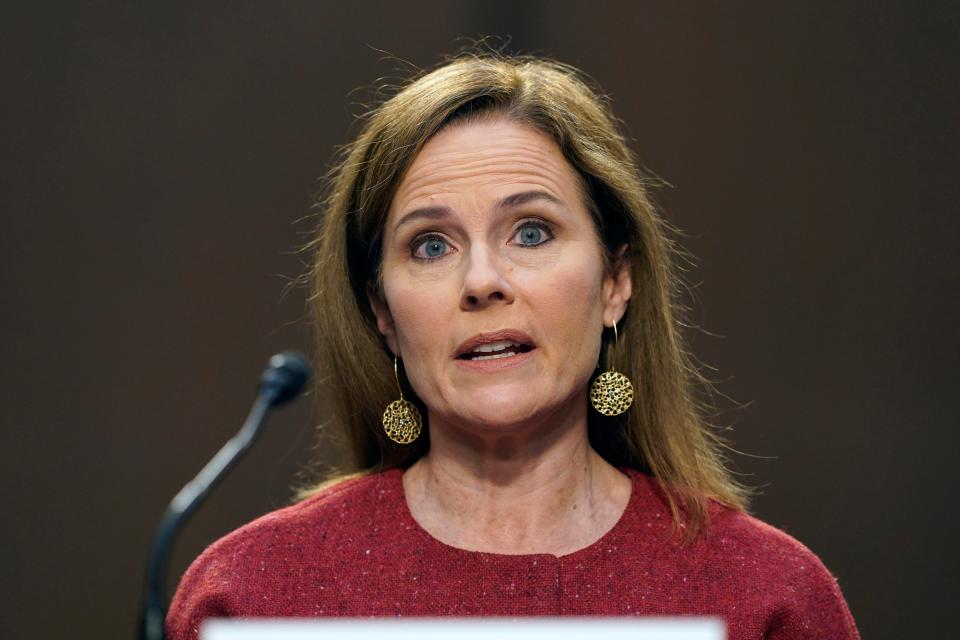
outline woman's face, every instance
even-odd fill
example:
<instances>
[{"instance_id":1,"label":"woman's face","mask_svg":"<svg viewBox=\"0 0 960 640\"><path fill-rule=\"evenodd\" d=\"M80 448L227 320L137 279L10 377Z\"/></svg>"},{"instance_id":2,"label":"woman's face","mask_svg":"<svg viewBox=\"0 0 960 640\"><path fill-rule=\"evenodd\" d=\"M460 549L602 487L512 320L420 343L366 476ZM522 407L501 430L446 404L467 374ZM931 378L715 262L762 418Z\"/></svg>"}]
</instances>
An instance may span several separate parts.
<instances>
[{"instance_id":1,"label":"woman's face","mask_svg":"<svg viewBox=\"0 0 960 640\"><path fill-rule=\"evenodd\" d=\"M630 296L629 269L625 264L613 274L605 273L600 246L578 177L550 137L533 128L500 117L449 126L427 142L404 177L389 210L384 231L382 300L370 292L379 327L391 349L402 359L407 378L428 409L432 426L442 422L467 428L502 429L586 410L586 388L598 361L602 328L621 318Z\"/></svg>"}]
</instances>

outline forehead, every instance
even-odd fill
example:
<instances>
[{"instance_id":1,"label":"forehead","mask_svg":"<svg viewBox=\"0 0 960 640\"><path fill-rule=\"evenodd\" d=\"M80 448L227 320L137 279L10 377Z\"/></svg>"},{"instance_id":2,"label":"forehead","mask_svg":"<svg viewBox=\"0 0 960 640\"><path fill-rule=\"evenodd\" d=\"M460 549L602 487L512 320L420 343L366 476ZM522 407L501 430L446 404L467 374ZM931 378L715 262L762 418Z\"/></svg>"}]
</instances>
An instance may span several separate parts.
<instances>
[{"instance_id":1,"label":"forehead","mask_svg":"<svg viewBox=\"0 0 960 640\"><path fill-rule=\"evenodd\" d=\"M450 126L440 131L426 143L406 173L394 197L390 212L393 216L411 207L430 203L439 198L469 191L473 195L488 193L492 197L502 197L522 186L544 190L572 207L582 201L581 179L550 136L533 127L500 116Z\"/></svg>"}]
</instances>

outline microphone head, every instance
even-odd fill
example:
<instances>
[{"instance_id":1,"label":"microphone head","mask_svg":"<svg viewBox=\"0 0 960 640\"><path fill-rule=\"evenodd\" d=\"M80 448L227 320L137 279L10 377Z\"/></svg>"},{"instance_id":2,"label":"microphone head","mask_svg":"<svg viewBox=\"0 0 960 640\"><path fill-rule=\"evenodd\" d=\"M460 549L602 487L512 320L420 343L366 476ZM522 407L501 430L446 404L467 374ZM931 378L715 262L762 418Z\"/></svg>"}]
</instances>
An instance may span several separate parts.
<instances>
[{"instance_id":1,"label":"microphone head","mask_svg":"<svg viewBox=\"0 0 960 640\"><path fill-rule=\"evenodd\" d=\"M266 368L261 377L259 387L259 394L267 396L271 406L278 406L292 399L298 395L311 375L311 368L306 358L300 353L293 351L287 351L273 355L270 359Z\"/></svg>"}]
</instances>

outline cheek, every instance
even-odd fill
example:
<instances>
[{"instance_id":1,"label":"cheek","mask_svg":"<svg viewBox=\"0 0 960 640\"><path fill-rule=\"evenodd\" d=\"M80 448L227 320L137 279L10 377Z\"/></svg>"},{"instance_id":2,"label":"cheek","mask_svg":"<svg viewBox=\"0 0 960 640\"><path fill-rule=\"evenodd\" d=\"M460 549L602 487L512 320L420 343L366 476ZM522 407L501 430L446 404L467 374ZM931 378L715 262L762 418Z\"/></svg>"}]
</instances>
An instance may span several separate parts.
<instances>
[{"instance_id":1,"label":"cheek","mask_svg":"<svg viewBox=\"0 0 960 640\"><path fill-rule=\"evenodd\" d=\"M385 283L385 292L394 322L394 326L399 347L404 358L412 364L430 357L432 351L441 351L446 343L444 339L450 324L450 305L449 300L451 293L442 281L432 282L428 284L420 282L414 283L393 281Z\"/></svg>"},{"instance_id":2,"label":"cheek","mask_svg":"<svg viewBox=\"0 0 960 640\"><path fill-rule=\"evenodd\" d=\"M536 287L537 293L531 297L546 315L540 317L558 328L564 327L582 337L585 331L592 331L594 323L599 333L602 322L602 265L591 257L574 260L558 261L550 271L542 274L534 279L530 286Z\"/></svg>"},{"instance_id":3,"label":"cheek","mask_svg":"<svg viewBox=\"0 0 960 640\"><path fill-rule=\"evenodd\" d=\"M574 378L578 381L589 376L596 366L599 358L603 319L602 290L602 267L591 262L579 261L575 264L558 264L549 277L533 278L525 289L528 293L527 298L530 302L531 320L537 332L542 337L545 356L559 368L558 376Z\"/></svg>"}]
</instances>

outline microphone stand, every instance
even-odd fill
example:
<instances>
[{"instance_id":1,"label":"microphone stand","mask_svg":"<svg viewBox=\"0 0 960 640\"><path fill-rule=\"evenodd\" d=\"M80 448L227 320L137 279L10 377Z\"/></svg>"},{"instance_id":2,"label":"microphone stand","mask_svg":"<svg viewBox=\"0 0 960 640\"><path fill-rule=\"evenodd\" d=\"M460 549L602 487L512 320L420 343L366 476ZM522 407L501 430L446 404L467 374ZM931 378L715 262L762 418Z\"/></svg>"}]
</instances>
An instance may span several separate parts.
<instances>
[{"instance_id":1,"label":"microphone stand","mask_svg":"<svg viewBox=\"0 0 960 640\"><path fill-rule=\"evenodd\" d=\"M212 489L250 447L259 433L269 410L293 398L299 393L311 372L304 357L292 352L274 355L261 379L258 395L241 429L222 447L193 480L183 487L172 500L163 515L154 537L147 566L145 594L140 616L138 639L143 640L165 640L166 594L165 575L171 549L176 536L183 524L204 500Z\"/></svg>"}]
</instances>

